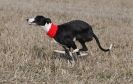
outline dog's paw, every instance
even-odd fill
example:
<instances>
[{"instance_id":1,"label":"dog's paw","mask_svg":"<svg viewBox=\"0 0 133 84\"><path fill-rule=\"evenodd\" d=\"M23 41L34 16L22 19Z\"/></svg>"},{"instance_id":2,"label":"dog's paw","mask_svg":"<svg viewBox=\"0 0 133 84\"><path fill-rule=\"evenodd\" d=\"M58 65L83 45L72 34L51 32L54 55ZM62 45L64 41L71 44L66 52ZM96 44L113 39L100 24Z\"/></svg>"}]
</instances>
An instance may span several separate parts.
<instances>
[{"instance_id":1,"label":"dog's paw","mask_svg":"<svg viewBox=\"0 0 133 84\"><path fill-rule=\"evenodd\" d=\"M65 54L65 51L55 50L53 51L56 53Z\"/></svg>"},{"instance_id":2,"label":"dog's paw","mask_svg":"<svg viewBox=\"0 0 133 84\"><path fill-rule=\"evenodd\" d=\"M90 55L86 52L80 52L80 55L77 55L83 57L81 56L85 56Z\"/></svg>"}]
</instances>

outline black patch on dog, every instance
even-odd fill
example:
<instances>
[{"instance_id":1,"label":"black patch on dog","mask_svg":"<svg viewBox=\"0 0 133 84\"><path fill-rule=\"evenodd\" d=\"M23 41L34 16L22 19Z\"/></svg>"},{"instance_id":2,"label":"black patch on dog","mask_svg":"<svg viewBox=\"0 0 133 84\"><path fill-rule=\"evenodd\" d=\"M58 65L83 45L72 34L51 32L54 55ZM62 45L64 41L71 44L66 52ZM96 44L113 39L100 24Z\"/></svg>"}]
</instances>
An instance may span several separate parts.
<instances>
[{"instance_id":1,"label":"black patch on dog","mask_svg":"<svg viewBox=\"0 0 133 84\"><path fill-rule=\"evenodd\" d=\"M106 51L110 51L110 49L106 49L102 48L99 41L97 37L94 33L91 26L87 23L83 21L79 20L74 20L60 25L58 25L58 30L55 37L54 38L56 41L62 45L64 46L62 47L66 47L70 49L73 48L73 49L77 49L77 47L74 41L74 39L75 37L77 41L81 44L82 48L81 48L78 53L77 51L78 56L80 54L79 52L81 51L87 51L88 49L86 45L85 44L85 43L93 40L94 37L100 49L106 52ZM44 26L47 23L51 23L51 20L48 18L41 16L36 16L35 19L34 23L35 23L40 26ZM67 51L66 52L67 54Z\"/></svg>"},{"instance_id":2,"label":"black patch on dog","mask_svg":"<svg viewBox=\"0 0 133 84\"><path fill-rule=\"evenodd\" d=\"M36 16L35 19L36 20L32 23L35 23L40 26L44 26L47 22L47 24L52 22L51 21L49 18L46 18L42 16Z\"/></svg>"}]
</instances>

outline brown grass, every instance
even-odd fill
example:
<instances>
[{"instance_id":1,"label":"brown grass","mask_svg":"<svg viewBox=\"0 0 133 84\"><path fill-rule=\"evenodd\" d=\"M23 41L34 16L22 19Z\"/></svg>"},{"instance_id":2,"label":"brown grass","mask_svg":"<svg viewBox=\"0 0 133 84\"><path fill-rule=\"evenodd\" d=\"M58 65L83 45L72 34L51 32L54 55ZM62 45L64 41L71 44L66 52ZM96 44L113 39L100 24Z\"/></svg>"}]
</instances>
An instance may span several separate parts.
<instances>
[{"instance_id":1,"label":"brown grass","mask_svg":"<svg viewBox=\"0 0 133 84\"><path fill-rule=\"evenodd\" d=\"M132 84L133 82L133 8L133 1L131 0L71 0L0 0L0 84ZM79 59L73 66L69 65L66 60L60 59L53 59L53 55L52 50L60 48L57 44L52 43L50 39L44 34L41 28L35 28L37 27L27 25L25 19L28 17L34 16L36 15L43 15L51 18L54 23L60 24L71 20L78 19L84 20L92 25L94 31L99 38L101 42L102 46L107 47L113 42L113 50L110 55L101 51L96 44L95 41L93 41L87 44L89 49L89 53L90 53L87 57Z\"/></svg>"}]
</instances>

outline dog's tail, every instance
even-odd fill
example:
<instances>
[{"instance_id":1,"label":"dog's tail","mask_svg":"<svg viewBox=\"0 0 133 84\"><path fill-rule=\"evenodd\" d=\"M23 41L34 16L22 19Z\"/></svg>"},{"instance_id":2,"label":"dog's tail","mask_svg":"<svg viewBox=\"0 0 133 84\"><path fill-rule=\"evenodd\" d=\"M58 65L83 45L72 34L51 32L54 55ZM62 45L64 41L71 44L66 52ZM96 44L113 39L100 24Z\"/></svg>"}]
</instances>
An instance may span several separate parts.
<instances>
[{"instance_id":1,"label":"dog's tail","mask_svg":"<svg viewBox=\"0 0 133 84\"><path fill-rule=\"evenodd\" d=\"M95 39L100 49L105 52L110 51L112 48L112 43L108 49L106 49L102 48L102 47L97 36L94 34L93 35L93 36Z\"/></svg>"}]
</instances>

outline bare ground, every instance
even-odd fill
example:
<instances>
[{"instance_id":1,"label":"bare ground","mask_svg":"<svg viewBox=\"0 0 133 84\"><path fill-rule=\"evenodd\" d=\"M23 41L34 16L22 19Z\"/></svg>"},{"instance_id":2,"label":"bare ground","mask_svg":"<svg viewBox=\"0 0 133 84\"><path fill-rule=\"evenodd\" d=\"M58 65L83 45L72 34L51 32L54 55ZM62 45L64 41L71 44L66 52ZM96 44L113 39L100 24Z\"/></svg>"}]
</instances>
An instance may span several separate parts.
<instances>
[{"instance_id":1,"label":"bare ground","mask_svg":"<svg viewBox=\"0 0 133 84\"><path fill-rule=\"evenodd\" d=\"M133 84L133 0L111 0L113 1L107 0L67 0L0 0L0 60L0 84ZM25 19L29 17L35 16L36 15L43 15L51 18L54 23L60 24L71 20L80 19L85 21L92 25L94 31L99 38L101 43L103 47L107 48L113 42L113 48L110 55L101 51L97 46L95 40L87 44L89 51L89 55L83 58L79 58L75 64L71 65L64 59L55 59L54 53L52 53L54 49L61 49L60 46L52 42L51 39L46 36L41 28L32 26L30 26L26 23Z\"/></svg>"}]
</instances>

